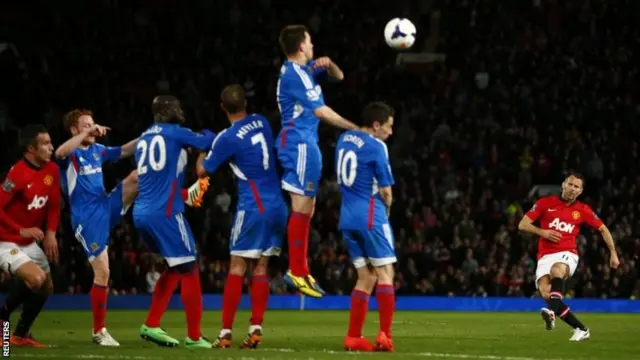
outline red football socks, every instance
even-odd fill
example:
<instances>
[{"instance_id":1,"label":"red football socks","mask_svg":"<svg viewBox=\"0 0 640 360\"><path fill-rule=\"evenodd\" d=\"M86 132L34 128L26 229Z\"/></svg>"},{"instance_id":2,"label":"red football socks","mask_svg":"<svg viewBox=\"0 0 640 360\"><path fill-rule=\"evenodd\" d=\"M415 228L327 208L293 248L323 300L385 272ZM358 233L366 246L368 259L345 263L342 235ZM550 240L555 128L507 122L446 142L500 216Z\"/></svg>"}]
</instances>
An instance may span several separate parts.
<instances>
[{"instance_id":1,"label":"red football socks","mask_svg":"<svg viewBox=\"0 0 640 360\"><path fill-rule=\"evenodd\" d=\"M252 314L250 321L251 325L262 325L268 302L269 292L269 281L267 275L258 275L252 277L252 282L250 291Z\"/></svg>"},{"instance_id":2,"label":"red football socks","mask_svg":"<svg viewBox=\"0 0 640 360\"><path fill-rule=\"evenodd\" d=\"M94 283L90 291L91 306L92 310L93 318L93 332L96 333L105 327L105 322L107 306L107 300L108 290L106 286L98 285Z\"/></svg>"},{"instance_id":3,"label":"red football socks","mask_svg":"<svg viewBox=\"0 0 640 360\"><path fill-rule=\"evenodd\" d=\"M362 335L362 331L365 321L368 309L369 294L363 291L359 290L353 290L351 297L351 306L349 323L348 336L360 338Z\"/></svg>"},{"instance_id":4,"label":"red football socks","mask_svg":"<svg viewBox=\"0 0 640 360\"><path fill-rule=\"evenodd\" d=\"M242 276L236 275L230 273L227 278L224 289L222 307L223 307L222 316L222 325L223 329L232 329L236 311L239 305L242 296L243 278Z\"/></svg>"},{"instance_id":5,"label":"red football socks","mask_svg":"<svg viewBox=\"0 0 640 360\"><path fill-rule=\"evenodd\" d=\"M308 263L307 265L308 242L310 222L310 216L307 214L292 212L290 216L287 231L289 250L289 267L294 276L305 276L309 274Z\"/></svg>"},{"instance_id":6,"label":"red football socks","mask_svg":"<svg viewBox=\"0 0 640 360\"><path fill-rule=\"evenodd\" d=\"M173 294L179 283L181 277L178 273L167 270L166 269L156 283L152 296L151 306L146 320L145 325L151 328L155 328L160 327L161 318L165 312Z\"/></svg>"},{"instance_id":7,"label":"red football socks","mask_svg":"<svg viewBox=\"0 0 640 360\"><path fill-rule=\"evenodd\" d=\"M393 285L385 284L379 284L376 288L376 296L378 304L380 327L380 331L384 332L388 337L391 337L391 327L395 306L395 290Z\"/></svg>"},{"instance_id":8,"label":"red football socks","mask_svg":"<svg viewBox=\"0 0 640 360\"><path fill-rule=\"evenodd\" d=\"M202 290L201 289L199 269L196 267L190 272L185 274L181 274L181 296L185 311L187 324L188 336L191 340L198 340L201 336L201 323L203 308Z\"/></svg>"}]
</instances>

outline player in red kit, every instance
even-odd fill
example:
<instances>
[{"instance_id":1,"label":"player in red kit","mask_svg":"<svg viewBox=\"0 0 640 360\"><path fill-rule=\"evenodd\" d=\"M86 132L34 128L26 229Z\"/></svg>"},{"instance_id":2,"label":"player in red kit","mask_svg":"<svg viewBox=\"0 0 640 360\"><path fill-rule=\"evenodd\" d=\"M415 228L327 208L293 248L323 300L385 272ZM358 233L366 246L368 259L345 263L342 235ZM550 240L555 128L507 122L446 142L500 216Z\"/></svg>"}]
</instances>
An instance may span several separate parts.
<instances>
[{"instance_id":1,"label":"player in red kit","mask_svg":"<svg viewBox=\"0 0 640 360\"><path fill-rule=\"evenodd\" d=\"M57 165L50 161L53 151L51 139L45 127L37 125L29 125L20 133L20 144L24 150L23 158L12 167L3 182L0 191L0 267L5 271L17 276L21 281L10 290L0 311L0 321L8 321L13 310L22 304L23 308L19 322L10 340L12 345L35 347L44 347L45 345L33 339L29 331L33 323L53 290L53 286L48 259L57 263L58 255L58 247L56 233L60 217L60 194L59 171ZM44 251L37 243L43 242Z\"/></svg>"},{"instance_id":2,"label":"player in red kit","mask_svg":"<svg viewBox=\"0 0 640 360\"><path fill-rule=\"evenodd\" d=\"M579 260L576 242L576 238L579 233L581 224L585 223L592 228L599 230L610 252L610 267L615 269L620 265L612 235L608 229L589 206L576 200L584 189L584 178L578 174L570 174L562 184L562 193L560 197L554 195L541 198L536 203L524 216L519 225L519 230L539 236L538 255L536 274L536 285L549 307L541 308L541 314L547 330L555 329L555 319L556 315L574 329L570 341L580 341L590 339L589 329L577 319L563 300L564 286L567 279L575 273ZM538 219L541 227L536 227L532 223Z\"/></svg>"}]
</instances>

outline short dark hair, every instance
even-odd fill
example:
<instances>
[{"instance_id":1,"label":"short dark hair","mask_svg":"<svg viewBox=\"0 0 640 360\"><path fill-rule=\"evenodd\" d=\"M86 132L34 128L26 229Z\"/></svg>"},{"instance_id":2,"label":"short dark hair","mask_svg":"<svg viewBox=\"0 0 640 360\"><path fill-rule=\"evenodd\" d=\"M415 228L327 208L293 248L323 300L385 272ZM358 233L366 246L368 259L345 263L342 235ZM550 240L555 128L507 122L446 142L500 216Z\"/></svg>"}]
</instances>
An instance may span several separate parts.
<instances>
[{"instance_id":1,"label":"short dark hair","mask_svg":"<svg viewBox=\"0 0 640 360\"><path fill-rule=\"evenodd\" d=\"M37 146L37 141L38 135L44 133L48 133L47 129L44 125L38 124L29 124L20 130L18 140L18 144L20 148L23 152L26 152L29 146Z\"/></svg>"},{"instance_id":2,"label":"short dark hair","mask_svg":"<svg viewBox=\"0 0 640 360\"><path fill-rule=\"evenodd\" d=\"M86 109L75 109L70 111L64 115L63 125L66 131L70 131L71 127L77 126L80 117L85 115L93 117L93 111Z\"/></svg>"},{"instance_id":3,"label":"short dark hair","mask_svg":"<svg viewBox=\"0 0 640 360\"><path fill-rule=\"evenodd\" d=\"M243 86L237 84L233 84L225 87L221 93L221 101L222 105L227 112L231 114L235 114L240 112L245 111L246 105L246 99L245 92Z\"/></svg>"},{"instance_id":4,"label":"short dark hair","mask_svg":"<svg viewBox=\"0 0 640 360\"><path fill-rule=\"evenodd\" d=\"M583 188L585 187L586 183L585 177L580 173L578 172L571 171L566 175L565 180L566 181L569 177L573 177L572 176L580 180L581 180Z\"/></svg>"},{"instance_id":5,"label":"short dark hair","mask_svg":"<svg viewBox=\"0 0 640 360\"><path fill-rule=\"evenodd\" d=\"M372 102L365 106L362 112L362 125L366 127L373 127L374 122L378 122L380 125L384 125L389 119L389 117L393 117L395 114L395 110L390 106L382 102Z\"/></svg>"},{"instance_id":6,"label":"short dark hair","mask_svg":"<svg viewBox=\"0 0 640 360\"><path fill-rule=\"evenodd\" d=\"M305 41L308 30L304 25L288 25L282 29L279 35L278 41L282 50L285 55L292 55L298 52L300 45Z\"/></svg>"},{"instance_id":7,"label":"short dark hair","mask_svg":"<svg viewBox=\"0 0 640 360\"><path fill-rule=\"evenodd\" d=\"M179 123L184 122L184 115L181 106L180 101L176 97L169 95L161 95L155 97L152 103L152 111L154 122Z\"/></svg>"}]
</instances>

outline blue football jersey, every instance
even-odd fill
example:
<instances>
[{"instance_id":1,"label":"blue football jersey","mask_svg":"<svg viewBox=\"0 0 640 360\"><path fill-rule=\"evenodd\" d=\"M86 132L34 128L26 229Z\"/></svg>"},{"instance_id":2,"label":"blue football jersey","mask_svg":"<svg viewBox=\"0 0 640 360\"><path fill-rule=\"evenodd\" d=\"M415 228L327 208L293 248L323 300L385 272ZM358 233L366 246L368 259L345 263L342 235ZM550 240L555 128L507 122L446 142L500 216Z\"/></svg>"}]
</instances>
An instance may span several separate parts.
<instances>
[{"instance_id":1,"label":"blue football jersey","mask_svg":"<svg viewBox=\"0 0 640 360\"><path fill-rule=\"evenodd\" d=\"M102 209L106 204L104 200L106 195L103 178L102 165L105 162L114 162L118 160L122 152L122 147L109 147L95 143L86 148L77 148L73 150L69 156L58 161L61 173L61 182L62 190L68 198L71 210L71 214L73 218L78 218L86 215L88 216Z\"/></svg>"},{"instance_id":2,"label":"blue football jersey","mask_svg":"<svg viewBox=\"0 0 640 360\"><path fill-rule=\"evenodd\" d=\"M139 180L137 197L134 204L133 216L142 216L147 215L156 216L160 215L171 216L184 211L184 202L180 192L184 181L184 173L188 157L185 148L192 147L202 151L207 150L214 138L213 133L197 134L192 131L177 124L163 123L156 123L142 133L136 144L135 158Z\"/></svg>"},{"instance_id":3,"label":"blue football jersey","mask_svg":"<svg viewBox=\"0 0 640 360\"><path fill-rule=\"evenodd\" d=\"M238 193L238 201L237 210L256 210L263 212L265 208L282 205L283 199L280 188L280 180L275 167L275 156L273 148L273 137L272 130L267 119L258 114L251 114L234 123L228 128L219 133L211 145L211 149L203 162L203 166L208 173L213 173L222 164L227 161L237 179Z\"/></svg>"},{"instance_id":4,"label":"blue football jersey","mask_svg":"<svg viewBox=\"0 0 640 360\"><path fill-rule=\"evenodd\" d=\"M316 84L315 77L327 71L323 69L314 69L314 60L304 66L290 61L285 61L281 68L277 88L277 101L281 116L282 127L277 141L283 148L289 140L293 143L306 142L318 142L318 130L319 120L312 112L325 104L321 86Z\"/></svg>"},{"instance_id":5,"label":"blue football jersey","mask_svg":"<svg viewBox=\"0 0 640 360\"><path fill-rule=\"evenodd\" d=\"M342 195L340 222L339 226L340 230L365 230L370 229L374 226L388 223L387 209L379 193L379 187L386 187L394 184L394 180L390 166L386 144L382 141L364 132L356 130L351 130L342 134L337 142L335 157L337 179Z\"/></svg>"}]
</instances>

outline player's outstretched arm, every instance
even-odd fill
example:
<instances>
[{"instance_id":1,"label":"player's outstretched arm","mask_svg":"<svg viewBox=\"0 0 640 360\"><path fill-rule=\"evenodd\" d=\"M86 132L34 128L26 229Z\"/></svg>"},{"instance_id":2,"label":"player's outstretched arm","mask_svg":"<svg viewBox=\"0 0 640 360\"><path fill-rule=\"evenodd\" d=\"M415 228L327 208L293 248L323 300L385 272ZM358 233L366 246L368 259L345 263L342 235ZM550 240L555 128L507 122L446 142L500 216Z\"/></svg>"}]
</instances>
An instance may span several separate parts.
<instances>
[{"instance_id":1,"label":"player's outstretched arm","mask_svg":"<svg viewBox=\"0 0 640 360\"><path fill-rule=\"evenodd\" d=\"M327 105L324 105L319 107L314 110L314 114L319 118L324 121L334 126L347 130L353 130L358 129L358 126L348 120L344 118Z\"/></svg>"},{"instance_id":2,"label":"player's outstretched arm","mask_svg":"<svg viewBox=\"0 0 640 360\"><path fill-rule=\"evenodd\" d=\"M136 148L136 144L139 138L135 138L137 139L132 140L121 147L121 150L120 159L123 159L131 157L135 152Z\"/></svg>"},{"instance_id":3,"label":"player's outstretched arm","mask_svg":"<svg viewBox=\"0 0 640 360\"><path fill-rule=\"evenodd\" d=\"M110 128L95 124L92 128L87 129L76 135L71 138L58 147L59 148L55 151L55 155L57 159L64 159L68 157L74 150L80 146L85 139L93 133L94 135L99 136L104 136Z\"/></svg>"},{"instance_id":4,"label":"player's outstretched arm","mask_svg":"<svg viewBox=\"0 0 640 360\"><path fill-rule=\"evenodd\" d=\"M601 234L606 245L610 253L610 264L611 268L617 268L620 264L615 245L612 235L606 225L602 224L598 229Z\"/></svg>"}]
</instances>

